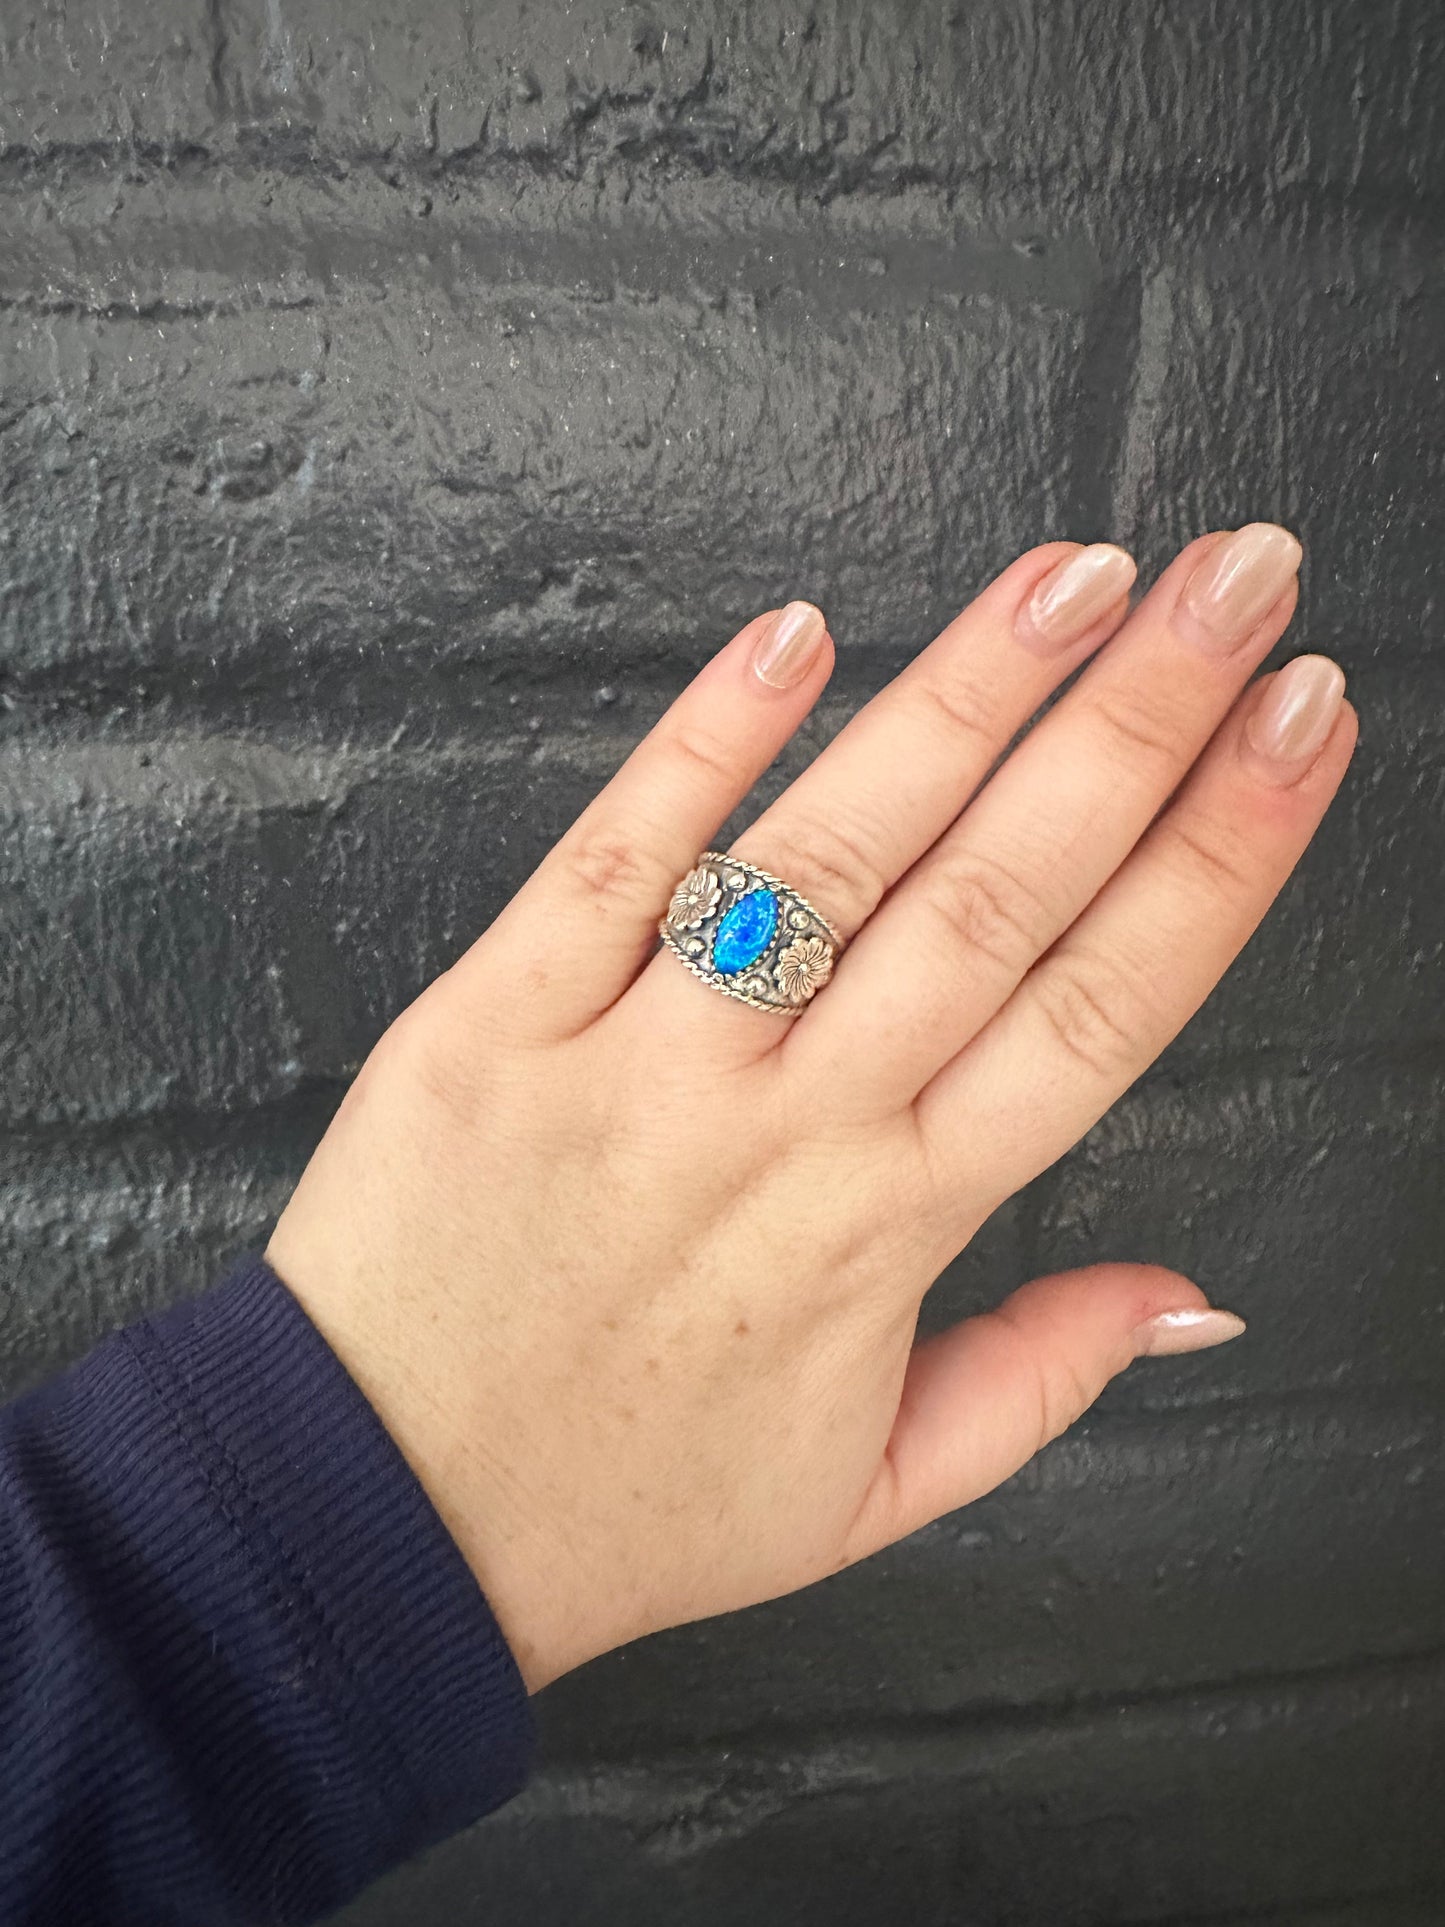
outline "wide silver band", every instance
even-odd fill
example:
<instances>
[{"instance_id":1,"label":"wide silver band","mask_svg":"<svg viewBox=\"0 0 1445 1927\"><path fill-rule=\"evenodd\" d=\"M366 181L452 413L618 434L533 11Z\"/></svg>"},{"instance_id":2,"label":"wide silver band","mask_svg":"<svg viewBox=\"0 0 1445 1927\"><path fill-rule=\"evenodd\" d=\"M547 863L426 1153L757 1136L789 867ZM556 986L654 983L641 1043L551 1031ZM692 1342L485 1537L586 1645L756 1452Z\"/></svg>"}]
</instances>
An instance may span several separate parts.
<instances>
[{"instance_id":1,"label":"wide silver band","mask_svg":"<svg viewBox=\"0 0 1445 1927\"><path fill-rule=\"evenodd\" d=\"M755 1008L790 1016L798 1015L829 980L844 941L812 904L776 877L734 856L707 850L676 887L658 929L665 943L692 973L721 992Z\"/></svg>"}]
</instances>

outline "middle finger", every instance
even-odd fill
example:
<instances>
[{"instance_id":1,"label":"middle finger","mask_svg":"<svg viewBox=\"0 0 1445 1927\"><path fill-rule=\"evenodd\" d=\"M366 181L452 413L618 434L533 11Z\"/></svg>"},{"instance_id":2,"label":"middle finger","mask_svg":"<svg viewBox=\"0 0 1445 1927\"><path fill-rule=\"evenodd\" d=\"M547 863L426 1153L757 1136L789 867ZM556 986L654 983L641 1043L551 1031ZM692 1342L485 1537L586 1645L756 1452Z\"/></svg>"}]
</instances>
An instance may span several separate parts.
<instances>
[{"instance_id":1,"label":"middle finger","mask_svg":"<svg viewBox=\"0 0 1445 1927\"><path fill-rule=\"evenodd\" d=\"M1293 613L1300 545L1288 531L1267 523L1193 543L1162 576L1119 635L1013 753L966 812L890 895L846 955L822 1007L788 1044L808 1074L819 1077L846 1060L848 1100L871 1107L906 1102L992 1018L1036 960L1066 931L1118 869L1192 765Z\"/></svg>"}]
</instances>

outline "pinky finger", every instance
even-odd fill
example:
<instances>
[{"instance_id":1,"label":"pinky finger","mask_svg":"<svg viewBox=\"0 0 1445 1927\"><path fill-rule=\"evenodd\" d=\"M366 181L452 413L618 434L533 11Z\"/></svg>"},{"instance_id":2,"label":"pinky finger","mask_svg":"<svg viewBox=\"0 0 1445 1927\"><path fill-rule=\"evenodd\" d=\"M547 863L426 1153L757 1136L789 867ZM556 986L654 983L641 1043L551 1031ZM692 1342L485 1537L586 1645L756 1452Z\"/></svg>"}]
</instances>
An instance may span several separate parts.
<instances>
[{"instance_id":1,"label":"pinky finger","mask_svg":"<svg viewBox=\"0 0 1445 1927\"><path fill-rule=\"evenodd\" d=\"M1040 959L993 1021L939 1073L918 1099L918 1119L944 1168L955 1166L989 1195L1008 1196L1067 1151L1154 1060L1199 1008L1252 934L1305 850L1345 774L1357 736L1356 714L1342 699L1343 675L1327 659L1304 656L1246 691L1189 778L1130 857L1059 942Z\"/></svg>"},{"instance_id":2,"label":"pinky finger","mask_svg":"<svg viewBox=\"0 0 1445 1927\"><path fill-rule=\"evenodd\" d=\"M624 992L655 945L656 924L675 884L770 765L809 712L832 671L833 648L822 613L809 603L793 602L750 623L702 669L452 972L456 987L481 1007L503 1006L514 1035L548 1039L575 1034Z\"/></svg>"}]
</instances>

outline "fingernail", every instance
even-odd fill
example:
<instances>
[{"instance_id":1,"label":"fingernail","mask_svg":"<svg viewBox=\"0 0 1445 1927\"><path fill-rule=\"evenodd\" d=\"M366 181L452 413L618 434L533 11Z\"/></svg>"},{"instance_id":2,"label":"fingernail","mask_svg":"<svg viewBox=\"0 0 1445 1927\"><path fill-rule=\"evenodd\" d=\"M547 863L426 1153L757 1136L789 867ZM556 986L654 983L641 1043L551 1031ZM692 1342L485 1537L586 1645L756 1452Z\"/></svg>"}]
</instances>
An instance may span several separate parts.
<instances>
[{"instance_id":1,"label":"fingernail","mask_svg":"<svg viewBox=\"0 0 1445 1927\"><path fill-rule=\"evenodd\" d=\"M1230 1312L1214 1308L1168 1311L1157 1315L1140 1326L1134 1334L1135 1357L1175 1355L1206 1349L1224 1343L1241 1335L1246 1329L1245 1320Z\"/></svg>"},{"instance_id":2,"label":"fingernail","mask_svg":"<svg viewBox=\"0 0 1445 1927\"><path fill-rule=\"evenodd\" d=\"M1079 638L1128 592L1137 572L1133 558L1115 545L1095 544L1066 559L1042 578L1016 616L1017 638L1038 654L1057 654Z\"/></svg>"},{"instance_id":3,"label":"fingernail","mask_svg":"<svg viewBox=\"0 0 1445 1927\"><path fill-rule=\"evenodd\" d=\"M1272 524L1260 523L1243 526L1214 547L1199 563L1183 589L1176 613L1176 626L1192 640L1215 653L1227 653L1245 641L1297 573L1302 554L1301 545L1291 532Z\"/></svg>"},{"instance_id":4,"label":"fingernail","mask_svg":"<svg viewBox=\"0 0 1445 1927\"><path fill-rule=\"evenodd\" d=\"M760 679L774 688L788 688L800 681L815 660L826 631L825 617L817 607L805 601L794 601L781 610L755 646L753 666Z\"/></svg>"},{"instance_id":5,"label":"fingernail","mask_svg":"<svg viewBox=\"0 0 1445 1927\"><path fill-rule=\"evenodd\" d=\"M1322 656L1302 656L1289 663L1263 685L1244 726L1244 740L1262 761L1261 775L1285 783L1300 775L1327 742L1341 709L1346 676L1337 664Z\"/></svg>"}]
</instances>

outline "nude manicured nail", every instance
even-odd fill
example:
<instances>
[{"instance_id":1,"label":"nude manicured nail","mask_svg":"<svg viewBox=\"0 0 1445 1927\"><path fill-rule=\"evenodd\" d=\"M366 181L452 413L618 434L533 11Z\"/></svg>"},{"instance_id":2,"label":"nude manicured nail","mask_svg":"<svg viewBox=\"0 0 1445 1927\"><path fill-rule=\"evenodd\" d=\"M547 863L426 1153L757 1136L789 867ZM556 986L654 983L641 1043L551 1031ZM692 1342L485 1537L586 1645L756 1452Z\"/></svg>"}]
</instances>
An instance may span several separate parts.
<instances>
[{"instance_id":1,"label":"nude manicured nail","mask_svg":"<svg viewBox=\"0 0 1445 1927\"><path fill-rule=\"evenodd\" d=\"M1340 712L1345 686L1345 674L1335 662L1321 656L1303 656L1292 661L1263 685L1243 728L1245 742L1266 767L1260 772L1286 782L1301 774L1327 742Z\"/></svg>"},{"instance_id":2,"label":"nude manicured nail","mask_svg":"<svg viewBox=\"0 0 1445 1927\"><path fill-rule=\"evenodd\" d=\"M1240 528L1218 544L1199 563L1183 589L1176 614L1176 626L1192 640L1215 653L1228 653L1247 639L1297 573L1302 554L1301 545L1292 533L1273 524L1257 523Z\"/></svg>"},{"instance_id":3,"label":"nude manicured nail","mask_svg":"<svg viewBox=\"0 0 1445 1927\"><path fill-rule=\"evenodd\" d=\"M1038 654L1060 653L1088 631L1128 592L1137 572L1133 557L1111 544L1095 544L1068 558L1043 577L1017 615L1016 633L1020 641Z\"/></svg>"},{"instance_id":4,"label":"nude manicured nail","mask_svg":"<svg viewBox=\"0 0 1445 1927\"><path fill-rule=\"evenodd\" d=\"M815 659L826 631L825 617L817 607L805 601L794 601L781 610L755 646L753 666L760 679L774 688L789 688L802 679Z\"/></svg>"},{"instance_id":5,"label":"nude manicured nail","mask_svg":"<svg viewBox=\"0 0 1445 1927\"><path fill-rule=\"evenodd\" d=\"M1246 1329L1245 1320L1230 1312L1214 1308L1169 1311L1159 1314L1138 1328L1134 1336L1136 1356L1160 1356L1180 1354L1206 1349L1226 1342L1242 1334Z\"/></svg>"}]
</instances>

